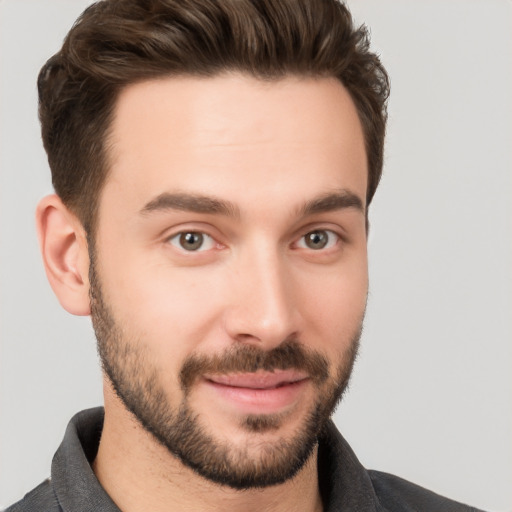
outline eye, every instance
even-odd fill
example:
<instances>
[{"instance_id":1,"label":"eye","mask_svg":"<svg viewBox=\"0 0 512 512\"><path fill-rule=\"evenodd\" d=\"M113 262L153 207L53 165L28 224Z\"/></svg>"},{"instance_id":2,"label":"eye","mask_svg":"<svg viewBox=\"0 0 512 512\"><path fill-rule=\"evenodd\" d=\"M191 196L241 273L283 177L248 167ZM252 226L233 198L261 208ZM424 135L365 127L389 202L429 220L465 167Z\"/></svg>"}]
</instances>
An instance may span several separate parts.
<instances>
[{"instance_id":1,"label":"eye","mask_svg":"<svg viewBox=\"0 0 512 512\"><path fill-rule=\"evenodd\" d=\"M339 235L330 230L319 229L307 233L303 236L301 238L297 244L298 248L302 248L316 250L328 249L335 246L339 239Z\"/></svg>"},{"instance_id":2,"label":"eye","mask_svg":"<svg viewBox=\"0 0 512 512\"><path fill-rule=\"evenodd\" d=\"M215 243L214 239L210 236L202 232L188 231L184 232L181 232L168 239L170 244L179 249L189 252L199 252L211 249L214 247Z\"/></svg>"}]
</instances>

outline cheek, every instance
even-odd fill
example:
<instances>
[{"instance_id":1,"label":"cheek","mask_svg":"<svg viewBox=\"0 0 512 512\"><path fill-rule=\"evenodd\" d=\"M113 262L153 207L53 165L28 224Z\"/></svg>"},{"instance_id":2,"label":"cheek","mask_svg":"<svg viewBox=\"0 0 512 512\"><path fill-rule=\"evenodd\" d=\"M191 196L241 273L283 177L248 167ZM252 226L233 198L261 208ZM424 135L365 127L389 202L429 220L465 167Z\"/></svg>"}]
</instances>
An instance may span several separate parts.
<instances>
[{"instance_id":1,"label":"cheek","mask_svg":"<svg viewBox=\"0 0 512 512\"><path fill-rule=\"evenodd\" d=\"M307 306L303 308L306 323L314 336L327 354L339 354L347 348L359 331L366 307L368 284L368 276L365 257L361 257L357 264L335 269L321 277L316 276L313 286L304 287L302 291L302 301Z\"/></svg>"},{"instance_id":2,"label":"cheek","mask_svg":"<svg viewBox=\"0 0 512 512\"><path fill-rule=\"evenodd\" d=\"M202 269L177 269L160 262L153 262L146 257L138 257L125 253L124 258L110 260L103 266L102 273L106 278L102 280L105 298L112 310L113 315L128 339L145 346L146 353L150 356L154 365L160 365L167 371L175 367L179 369L181 362L201 344L211 338L218 328L215 320L218 316L219 305L216 301L215 280Z\"/></svg>"}]
</instances>

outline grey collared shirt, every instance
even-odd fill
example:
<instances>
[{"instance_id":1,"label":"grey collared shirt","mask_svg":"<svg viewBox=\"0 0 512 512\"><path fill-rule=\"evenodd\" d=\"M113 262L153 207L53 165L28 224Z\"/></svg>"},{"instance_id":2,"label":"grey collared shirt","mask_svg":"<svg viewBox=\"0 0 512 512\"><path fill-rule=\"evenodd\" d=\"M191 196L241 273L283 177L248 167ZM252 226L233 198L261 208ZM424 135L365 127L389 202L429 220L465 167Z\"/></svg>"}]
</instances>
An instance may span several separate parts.
<instances>
[{"instance_id":1,"label":"grey collared shirt","mask_svg":"<svg viewBox=\"0 0 512 512\"><path fill-rule=\"evenodd\" d=\"M409 482L389 474L366 470L357 459L354 453L333 424L329 423L319 439L318 465L319 481L325 512L430 512L479 512L475 509L449 500ZM121 512L99 483L91 467L97 452L103 424L104 412L102 407L83 411L74 416L68 425L64 438L53 459L50 478L31 491L19 502L8 508L5 512Z\"/></svg>"}]
</instances>

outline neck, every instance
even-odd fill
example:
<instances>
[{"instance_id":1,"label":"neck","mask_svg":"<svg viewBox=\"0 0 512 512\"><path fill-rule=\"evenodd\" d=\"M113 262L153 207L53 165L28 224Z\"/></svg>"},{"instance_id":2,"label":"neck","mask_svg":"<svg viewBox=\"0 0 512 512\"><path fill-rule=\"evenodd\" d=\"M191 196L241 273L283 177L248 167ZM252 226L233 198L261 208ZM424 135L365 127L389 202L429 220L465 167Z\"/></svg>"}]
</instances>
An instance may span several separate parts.
<instances>
[{"instance_id":1,"label":"neck","mask_svg":"<svg viewBox=\"0 0 512 512\"><path fill-rule=\"evenodd\" d=\"M200 476L186 466L153 438L124 407L110 390L105 397L105 420L97 456L93 464L93 469L99 481L111 498L123 512L140 512L150 510L156 512L174 510L193 510L199 512L229 511L234 510L274 512L300 510L306 512L321 512L322 504L318 486L317 461L317 448L302 469L291 479L282 484L258 489L237 490L211 482Z\"/></svg>"}]
</instances>

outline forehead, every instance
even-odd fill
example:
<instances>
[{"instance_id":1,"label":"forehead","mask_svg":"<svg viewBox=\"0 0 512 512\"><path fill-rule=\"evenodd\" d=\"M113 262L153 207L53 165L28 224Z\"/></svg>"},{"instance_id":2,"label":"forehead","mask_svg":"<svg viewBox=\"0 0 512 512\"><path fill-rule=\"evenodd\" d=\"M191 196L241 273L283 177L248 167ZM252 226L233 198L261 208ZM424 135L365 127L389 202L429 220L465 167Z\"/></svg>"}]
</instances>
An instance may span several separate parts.
<instances>
[{"instance_id":1,"label":"forehead","mask_svg":"<svg viewBox=\"0 0 512 512\"><path fill-rule=\"evenodd\" d=\"M139 203L166 191L181 190L220 195L240 195L240 187L245 187L245 197L255 196L258 190L270 197L272 190L288 190L292 187L302 194L311 186L319 189L342 188L355 188L364 201L367 178L366 158L363 134L355 107L348 93L339 81L333 78L312 78L288 77L279 80L265 81L239 74L227 74L211 78L183 77L164 78L131 85L121 92L117 102L111 133L112 164L105 188L106 195L112 187Z\"/></svg>"}]
</instances>

